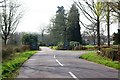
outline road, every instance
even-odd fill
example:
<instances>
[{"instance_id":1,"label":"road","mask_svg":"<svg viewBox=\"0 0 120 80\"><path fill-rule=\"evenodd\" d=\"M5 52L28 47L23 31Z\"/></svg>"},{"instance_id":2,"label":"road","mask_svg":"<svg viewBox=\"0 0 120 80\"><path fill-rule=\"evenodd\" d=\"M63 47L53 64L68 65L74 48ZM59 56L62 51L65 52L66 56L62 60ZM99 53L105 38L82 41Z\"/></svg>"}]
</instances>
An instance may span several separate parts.
<instances>
[{"instance_id":1,"label":"road","mask_svg":"<svg viewBox=\"0 0 120 80\"><path fill-rule=\"evenodd\" d=\"M118 78L118 70L113 69L102 65L91 62L81 59L79 59L79 57L80 55L86 53L82 51L60 51L52 50L46 47L41 47L42 51L40 51L34 55L28 60L24 63L20 70L19 74L17 78L66 78L64 79L69 78L76 80L81 80L79 79L78 78ZM106 80L108 79L104 79Z\"/></svg>"}]
</instances>

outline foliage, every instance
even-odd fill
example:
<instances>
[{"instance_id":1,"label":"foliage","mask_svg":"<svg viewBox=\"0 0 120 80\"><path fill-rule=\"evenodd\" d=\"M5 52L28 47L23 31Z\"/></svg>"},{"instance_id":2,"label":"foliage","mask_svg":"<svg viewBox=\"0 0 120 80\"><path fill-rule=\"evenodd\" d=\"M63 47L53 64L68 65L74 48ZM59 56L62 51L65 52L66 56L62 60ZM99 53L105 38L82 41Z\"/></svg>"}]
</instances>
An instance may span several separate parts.
<instances>
[{"instance_id":1,"label":"foliage","mask_svg":"<svg viewBox=\"0 0 120 80\"><path fill-rule=\"evenodd\" d=\"M2 78L9 78L9 76L21 66L24 62L34 54L37 52L35 51L25 51L27 52L20 53L20 55L16 57L15 58L3 63L2 66Z\"/></svg>"},{"instance_id":2,"label":"foliage","mask_svg":"<svg viewBox=\"0 0 120 80\"><path fill-rule=\"evenodd\" d=\"M74 3L70 9L69 13L68 14L67 21L68 19L67 24L67 29L68 27L67 31L68 35L67 33L67 37L69 41L73 41L80 42L81 45L82 43L81 33L80 30L81 28L79 22L79 12L75 4Z\"/></svg>"},{"instance_id":3,"label":"foliage","mask_svg":"<svg viewBox=\"0 0 120 80\"><path fill-rule=\"evenodd\" d=\"M22 45L18 46L9 45L5 46L2 46L2 55L3 61L5 59L9 59L9 58L14 56L16 52L23 52L29 50L30 50L30 46L28 45Z\"/></svg>"},{"instance_id":4,"label":"foliage","mask_svg":"<svg viewBox=\"0 0 120 80\"><path fill-rule=\"evenodd\" d=\"M101 49L101 53L98 54L104 57L106 57L114 61L119 61L120 63L120 53L118 51L118 47L116 48L103 48Z\"/></svg>"},{"instance_id":5,"label":"foliage","mask_svg":"<svg viewBox=\"0 0 120 80\"><path fill-rule=\"evenodd\" d=\"M79 21L79 12L76 6L74 5L76 4L73 4L70 10L67 14L64 13L66 13L63 6L59 7L58 8L57 12L56 13L55 18L52 19L51 22L52 20L52 24L49 28L49 31L50 35L52 38L51 42L56 45L57 45L58 42L64 42L64 48L67 48L68 47L68 43L71 41L76 41L80 43L81 44L82 44L82 40L81 35Z\"/></svg>"},{"instance_id":6,"label":"foliage","mask_svg":"<svg viewBox=\"0 0 120 80\"><path fill-rule=\"evenodd\" d=\"M4 59L14 55L14 53L13 46L5 46L7 47L2 46L2 58Z\"/></svg>"},{"instance_id":7,"label":"foliage","mask_svg":"<svg viewBox=\"0 0 120 80\"><path fill-rule=\"evenodd\" d=\"M38 36L35 34L27 34L27 33L23 35L22 38L22 43L25 45L29 45L31 50L39 49L38 48Z\"/></svg>"},{"instance_id":8,"label":"foliage","mask_svg":"<svg viewBox=\"0 0 120 80\"><path fill-rule=\"evenodd\" d=\"M118 69L120 69L120 65L119 67L120 63L120 62L114 61L111 60L105 57L102 57L95 52L89 52L89 53L81 55L80 58L84 59L95 62L101 64L111 67Z\"/></svg>"},{"instance_id":9,"label":"foliage","mask_svg":"<svg viewBox=\"0 0 120 80\"><path fill-rule=\"evenodd\" d=\"M93 0L91 1L87 0L83 1L85 0L78 0L78 2L76 1L74 1L75 3L79 8L85 17L94 25L96 25L97 35L97 45L100 46L100 22L104 15L103 16L103 12L104 6L102 2L96 2ZM87 25L82 21L80 19L81 24L85 27L89 29ZM90 10L91 14L90 14L88 10Z\"/></svg>"},{"instance_id":10,"label":"foliage","mask_svg":"<svg viewBox=\"0 0 120 80\"><path fill-rule=\"evenodd\" d=\"M9 39L7 43L7 45L16 45L16 46L21 44L21 38L23 34L24 33L19 32L15 32Z\"/></svg>"},{"instance_id":11,"label":"foliage","mask_svg":"<svg viewBox=\"0 0 120 80\"><path fill-rule=\"evenodd\" d=\"M71 41L70 43L70 47L72 50L75 46L79 46L80 44L80 43L75 41Z\"/></svg>"},{"instance_id":12,"label":"foliage","mask_svg":"<svg viewBox=\"0 0 120 80\"><path fill-rule=\"evenodd\" d=\"M53 39L52 40L53 43L56 44L59 42L64 41L64 38L65 34L64 36L65 30L64 32L65 28L66 25L65 24L66 19L65 15L65 11L63 6L59 7L58 5L58 11L57 9L56 14L54 20L55 21L52 21L53 24L50 30L50 34Z\"/></svg>"},{"instance_id":13,"label":"foliage","mask_svg":"<svg viewBox=\"0 0 120 80\"><path fill-rule=\"evenodd\" d=\"M58 46L50 46L50 48L55 50L59 50Z\"/></svg>"},{"instance_id":14,"label":"foliage","mask_svg":"<svg viewBox=\"0 0 120 80\"><path fill-rule=\"evenodd\" d=\"M113 36L114 44L120 44L120 30L118 30L118 33L114 33Z\"/></svg>"},{"instance_id":15,"label":"foliage","mask_svg":"<svg viewBox=\"0 0 120 80\"><path fill-rule=\"evenodd\" d=\"M60 50L64 48L64 43L62 42L60 42L57 44L57 48Z\"/></svg>"}]
</instances>

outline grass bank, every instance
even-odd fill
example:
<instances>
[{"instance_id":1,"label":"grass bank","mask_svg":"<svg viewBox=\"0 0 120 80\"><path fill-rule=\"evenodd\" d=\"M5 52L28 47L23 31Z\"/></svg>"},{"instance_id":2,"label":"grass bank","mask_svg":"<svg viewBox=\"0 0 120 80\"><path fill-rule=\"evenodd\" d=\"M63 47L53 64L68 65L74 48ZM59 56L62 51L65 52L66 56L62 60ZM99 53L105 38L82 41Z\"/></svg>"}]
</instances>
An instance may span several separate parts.
<instances>
[{"instance_id":1,"label":"grass bank","mask_svg":"<svg viewBox=\"0 0 120 80\"><path fill-rule=\"evenodd\" d=\"M120 62L116 61L112 61L112 60L105 57L103 57L99 55L95 52L88 52L88 53L81 55L80 58L85 59L89 61L95 62L101 64L105 65L106 66L113 67L111 68L119 69L120 71Z\"/></svg>"},{"instance_id":2,"label":"grass bank","mask_svg":"<svg viewBox=\"0 0 120 80\"><path fill-rule=\"evenodd\" d=\"M18 70L24 62L28 59L34 54L38 51L28 51L21 53L17 53L17 56L16 56L13 58L2 63L2 79L4 80L4 78L15 78L15 75ZM18 54L19 54L20 55L18 55Z\"/></svg>"}]
</instances>

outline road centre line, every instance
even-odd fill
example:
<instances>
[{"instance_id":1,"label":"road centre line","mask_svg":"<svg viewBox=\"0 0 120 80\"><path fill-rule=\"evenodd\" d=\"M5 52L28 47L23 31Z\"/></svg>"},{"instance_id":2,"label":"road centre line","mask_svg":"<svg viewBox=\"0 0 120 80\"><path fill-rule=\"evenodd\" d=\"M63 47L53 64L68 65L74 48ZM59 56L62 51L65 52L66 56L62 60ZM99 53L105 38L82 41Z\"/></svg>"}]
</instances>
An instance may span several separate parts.
<instances>
[{"instance_id":1,"label":"road centre line","mask_svg":"<svg viewBox=\"0 0 120 80\"><path fill-rule=\"evenodd\" d=\"M55 60L56 58L56 56L54 55Z\"/></svg>"},{"instance_id":2,"label":"road centre line","mask_svg":"<svg viewBox=\"0 0 120 80\"><path fill-rule=\"evenodd\" d=\"M72 72L69 72L69 73L74 79L79 80Z\"/></svg>"},{"instance_id":3,"label":"road centre line","mask_svg":"<svg viewBox=\"0 0 120 80\"><path fill-rule=\"evenodd\" d=\"M54 57L55 58L57 63L61 66L63 66L63 64L59 61L57 60L55 54Z\"/></svg>"},{"instance_id":4,"label":"road centre line","mask_svg":"<svg viewBox=\"0 0 120 80\"><path fill-rule=\"evenodd\" d=\"M76 80L80 80L71 72L68 73ZM62 62L61 64L60 61L57 60L55 54L54 57L55 58L57 63L61 66L63 66Z\"/></svg>"},{"instance_id":5,"label":"road centre line","mask_svg":"<svg viewBox=\"0 0 120 80\"><path fill-rule=\"evenodd\" d=\"M61 63L56 59L56 63L57 61L59 65L62 66L64 65Z\"/></svg>"}]
</instances>

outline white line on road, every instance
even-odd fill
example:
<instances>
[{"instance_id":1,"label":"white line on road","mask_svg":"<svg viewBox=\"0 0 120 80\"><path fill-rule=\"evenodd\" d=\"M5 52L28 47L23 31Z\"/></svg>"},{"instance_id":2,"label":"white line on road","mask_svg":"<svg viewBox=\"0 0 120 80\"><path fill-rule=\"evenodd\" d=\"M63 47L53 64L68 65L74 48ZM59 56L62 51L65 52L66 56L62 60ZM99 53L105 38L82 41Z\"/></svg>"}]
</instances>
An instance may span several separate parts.
<instances>
[{"instance_id":1,"label":"white line on road","mask_svg":"<svg viewBox=\"0 0 120 80\"><path fill-rule=\"evenodd\" d=\"M55 54L54 57L55 58L56 58Z\"/></svg>"},{"instance_id":2,"label":"white line on road","mask_svg":"<svg viewBox=\"0 0 120 80\"><path fill-rule=\"evenodd\" d=\"M64 65L62 64L56 59L56 63L57 61L59 65L62 66Z\"/></svg>"},{"instance_id":3,"label":"white line on road","mask_svg":"<svg viewBox=\"0 0 120 80\"><path fill-rule=\"evenodd\" d=\"M72 72L69 72L69 73L74 79L79 80Z\"/></svg>"}]
</instances>

